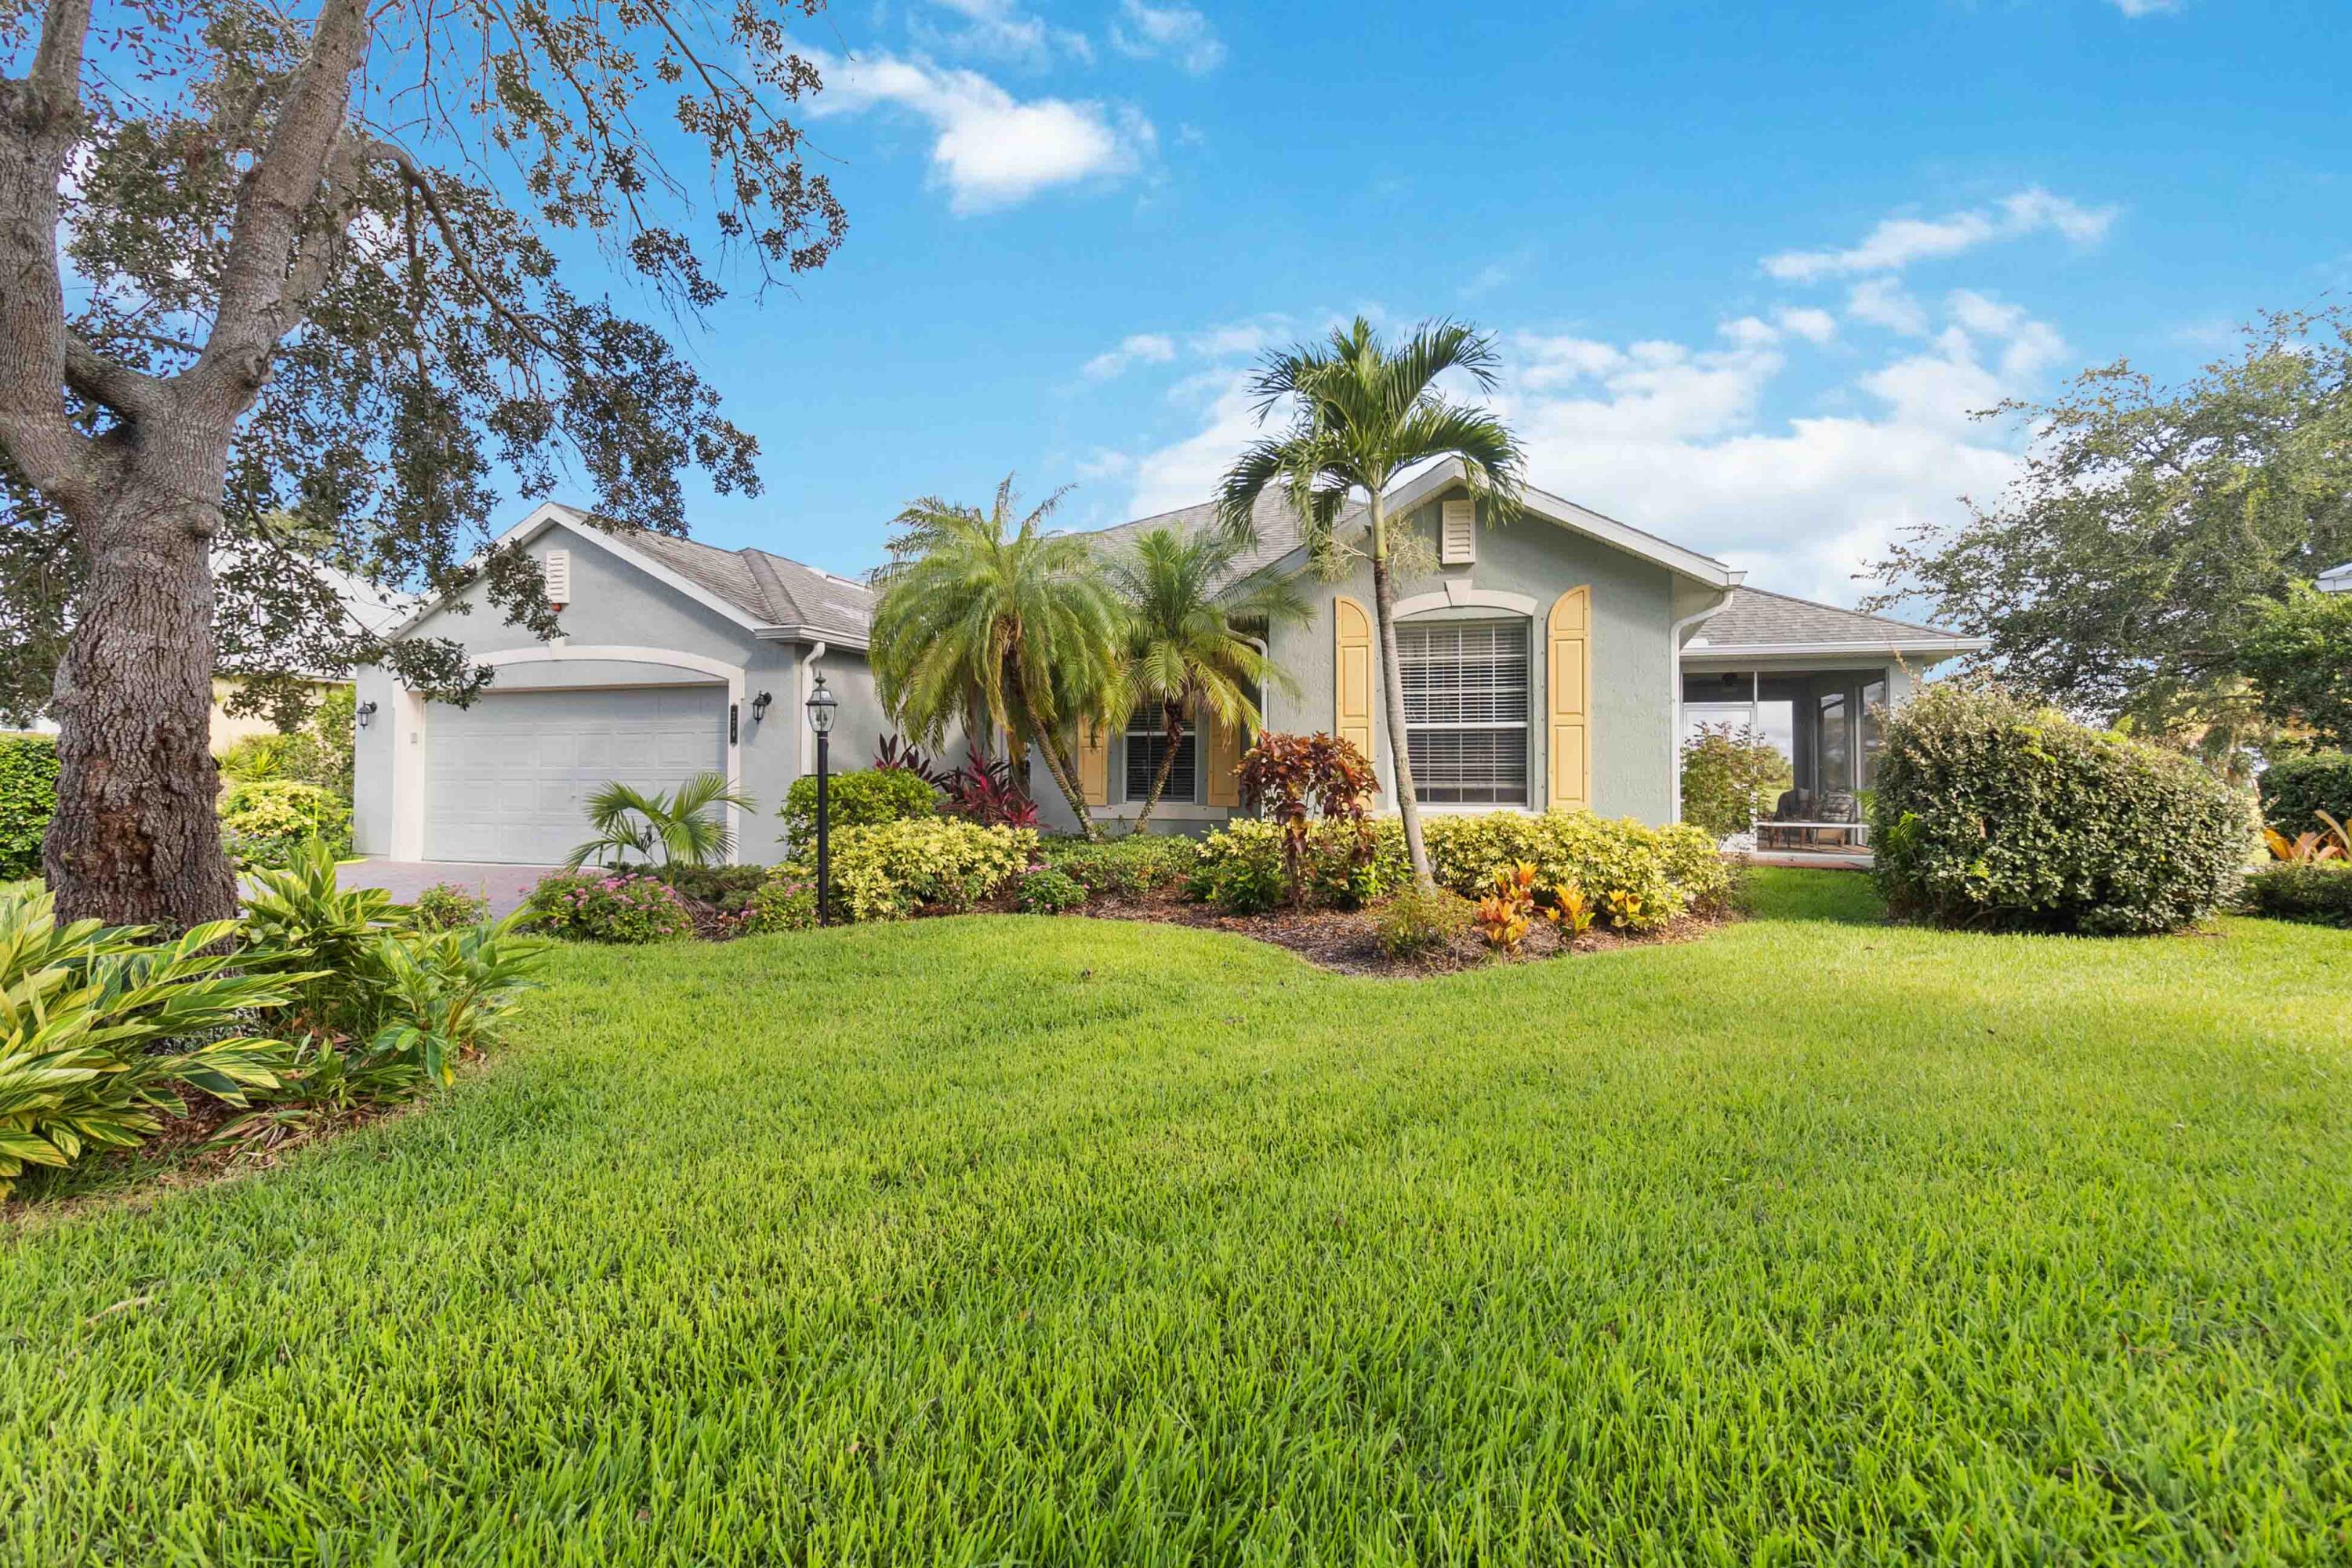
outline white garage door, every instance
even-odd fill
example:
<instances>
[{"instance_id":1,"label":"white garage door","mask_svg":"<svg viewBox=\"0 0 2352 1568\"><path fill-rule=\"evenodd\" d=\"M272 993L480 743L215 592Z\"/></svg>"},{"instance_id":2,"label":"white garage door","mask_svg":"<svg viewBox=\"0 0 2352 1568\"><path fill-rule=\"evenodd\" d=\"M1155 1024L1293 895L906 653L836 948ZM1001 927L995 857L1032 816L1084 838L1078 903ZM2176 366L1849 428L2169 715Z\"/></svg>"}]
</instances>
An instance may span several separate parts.
<instances>
[{"instance_id":1,"label":"white garage door","mask_svg":"<svg viewBox=\"0 0 2352 1568\"><path fill-rule=\"evenodd\" d=\"M592 833L584 816L587 796L608 780L666 792L698 772L725 769L726 688L698 686L492 693L464 709L435 703L426 716L424 846L427 859L535 864L559 863Z\"/></svg>"}]
</instances>

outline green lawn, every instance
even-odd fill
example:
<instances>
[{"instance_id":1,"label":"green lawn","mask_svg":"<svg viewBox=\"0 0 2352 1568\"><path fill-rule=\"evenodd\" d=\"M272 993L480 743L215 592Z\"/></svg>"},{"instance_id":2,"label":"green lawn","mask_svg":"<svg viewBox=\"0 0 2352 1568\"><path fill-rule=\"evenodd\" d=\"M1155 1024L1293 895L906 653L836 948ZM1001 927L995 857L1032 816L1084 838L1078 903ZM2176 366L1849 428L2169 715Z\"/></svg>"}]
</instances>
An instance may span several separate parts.
<instances>
[{"instance_id":1,"label":"green lawn","mask_svg":"<svg viewBox=\"0 0 2352 1568\"><path fill-rule=\"evenodd\" d=\"M992 917L641 952L568 950L509 1050L429 1110L232 1184L29 1226L0 1255L0 1551L21 1563L1450 1562L2343 1562L2352 1555L2352 933L2233 921L2218 936L2109 942L1942 935L1878 926L1861 878L1782 872L1758 877L1759 919L1706 941L1417 982L1336 979L1247 941L1171 927Z\"/></svg>"}]
</instances>

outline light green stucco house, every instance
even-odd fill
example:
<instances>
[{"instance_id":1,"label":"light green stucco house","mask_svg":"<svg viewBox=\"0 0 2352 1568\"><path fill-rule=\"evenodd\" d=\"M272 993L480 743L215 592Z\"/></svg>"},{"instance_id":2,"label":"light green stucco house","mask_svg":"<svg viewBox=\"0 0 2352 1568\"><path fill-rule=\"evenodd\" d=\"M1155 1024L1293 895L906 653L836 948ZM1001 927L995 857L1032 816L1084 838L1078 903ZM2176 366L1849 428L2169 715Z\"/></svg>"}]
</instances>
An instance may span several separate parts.
<instances>
[{"instance_id":1,"label":"light green stucco house","mask_svg":"<svg viewBox=\"0 0 2352 1568\"><path fill-rule=\"evenodd\" d=\"M1750 722L1783 748L1800 788L1845 792L1868 786L1881 716L1907 699L1924 671L1982 645L1943 631L1748 588L1730 566L1538 489L1510 527L1489 527L1450 463L1397 487L1391 513L1428 535L1440 565L1399 591L1399 647L1418 795L1430 811L1580 807L1660 823L1676 818L1680 739L1702 720ZM872 597L865 586L766 552L596 529L571 508L543 505L509 533L542 561L567 636L543 645L471 595L420 610L402 634L455 637L498 669L492 690L467 710L425 701L379 669L362 672L356 831L361 850L398 859L548 864L583 837L582 800L606 778L664 788L703 768L723 771L760 804L760 818L738 824L743 859L776 859L770 812L814 756L801 707L819 669L841 700L835 766L863 766L886 731L864 657ZM1307 561L1297 520L1270 494L1258 512L1260 545L1242 568L1295 574L1315 610L1310 624L1274 629L1267 651L1291 679L1261 694L1270 728L1345 733L1374 756L1385 796L1393 790L1367 563L1330 580ZM1139 715L1127 733L1084 736L1080 771L1092 814L1108 823L1135 815L1166 741L1158 715ZM1246 738L1187 731L1156 820L1199 828L1239 810L1232 770ZM1107 549L1149 526L1209 527L1207 503L1105 531ZM1049 791L1039 801L1049 826L1073 829L1066 805Z\"/></svg>"}]
</instances>

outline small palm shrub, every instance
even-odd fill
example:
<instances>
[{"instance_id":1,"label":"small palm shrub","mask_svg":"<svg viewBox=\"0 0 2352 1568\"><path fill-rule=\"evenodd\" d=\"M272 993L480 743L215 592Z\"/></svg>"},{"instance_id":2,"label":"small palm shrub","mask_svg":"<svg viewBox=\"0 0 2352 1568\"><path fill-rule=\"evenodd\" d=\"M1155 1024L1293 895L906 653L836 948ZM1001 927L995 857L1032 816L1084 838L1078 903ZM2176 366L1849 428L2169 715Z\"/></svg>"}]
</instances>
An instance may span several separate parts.
<instances>
[{"instance_id":1,"label":"small palm shrub","mask_svg":"<svg viewBox=\"0 0 2352 1568\"><path fill-rule=\"evenodd\" d=\"M443 882L424 889L414 901L412 920L415 929L425 931L440 931L475 924L488 917L489 905L487 898L468 891L460 884Z\"/></svg>"},{"instance_id":2,"label":"small palm shrub","mask_svg":"<svg viewBox=\"0 0 2352 1568\"><path fill-rule=\"evenodd\" d=\"M351 840L351 806L329 789L289 779L257 778L234 784L221 795L218 807L225 848L239 870L287 868L311 839L321 841L334 857L349 854Z\"/></svg>"},{"instance_id":3,"label":"small palm shrub","mask_svg":"<svg viewBox=\"0 0 2352 1568\"><path fill-rule=\"evenodd\" d=\"M1015 886L1014 904L1022 912L1034 914L1063 914L1083 906L1088 898L1088 890L1066 871L1048 866L1036 868L1023 875Z\"/></svg>"},{"instance_id":4,"label":"small palm shrub","mask_svg":"<svg viewBox=\"0 0 2352 1568\"><path fill-rule=\"evenodd\" d=\"M226 948L237 921L197 925L172 942L151 944L146 928L107 928L89 921L58 926L51 894L31 888L0 894L0 1200L5 1200L27 1164L64 1167L91 1150L134 1147L161 1130L163 1117L185 1114L184 1090L193 1089L232 1106L247 1106L250 1095L278 1089L289 1065L287 1046L251 1033L250 1018L287 1005L306 976L292 971L250 973Z\"/></svg>"},{"instance_id":5,"label":"small palm shrub","mask_svg":"<svg viewBox=\"0 0 2352 1568\"><path fill-rule=\"evenodd\" d=\"M54 739L45 735L14 735L0 737L0 882L37 877L41 874L43 840L56 805L55 790L58 769Z\"/></svg>"},{"instance_id":6,"label":"small palm shrub","mask_svg":"<svg viewBox=\"0 0 2352 1568\"><path fill-rule=\"evenodd\" d=\"M1380 906L1374 917L1374 937L1381 950L1391 958L1404 959L1446 951L1473 926L1476 908L1459 895L1444 889L1424 890L1412 886L1409 880L1404 888Z\"/></svg>"},{"instance_id":7,"label":"small palm shrub","mask_svg":"<svg viewBox=\"0 0 2352 1568\"><path fill-rule=\"evenodd\" d=\"M709 770L692 776L671 792L646 792L618 782L608 782L592 794L587 803L588 818L596 835L574 848L565 864L574 869L588 863L619 866L632 863L705 867L727 860L735 844L725 816L725 807L750 808L752 801L730 786L724 775Z\"/></svg>"},{"instance_id":8,"label":"small palm shrub","mask_svg":"<svg viewBox=\"0 0 2352 1568\"><path fill-rule=\"evenodd\" d=\"M1931 687L1891 719L1886 728L1871 818L1875 877L1894 913L1944 925L2109 934L2175 931L2204 917L2235 892L2253 846L2253 802L2189 757L2114 733L2090 729L2053 710L1990 685L1948 682Z\"/></svg>"},{"instance_id":9,"label":"small palm shrub","mask_svg":"<svg viewBox=\"0 0 2352 1568\"><path fill-rule=\"evenodd\" d=\"M1201 850L1197 840L1179 836L1132 834L1123 837L1096 842L1076 839L1047 840L1041 851L1047 863L1066 873L1091 894L1136 896L1181 886L1191 877L1198 865Z\"/></svg>"},{"instance_id":10,"label":"small palm shrub","mask_svg":"<svg viewBox=\"0 0 2352 1568\"><path fill-rule=\"evenodd\" d=\"M827 808L830 831L933 816L938 812L939 792L919 773L901 765L850 772L829 779ZM779 815L784 819L784 840L796 850L807 850L814 845L817 805L815 778L810 774L793 781Z\"/></svg>"},{"instance_id":11,"label":"small palm shrub","mask_svg":"<svg viewBox=\"0 0 2352 1568\"><path fill-rule=\"evenodd\" d=\"M675 889L656 876L629 871L572 871L553 872L538 882L525 906L535 928L562 938L626 944L640 944L688 938L697 934L692 910Z\"/></svg>"},{"instance_id":12,"label":"small palm shrub","mask_svg":"<svg viewBox=\"0 0 2352 1568\"><path fill-rule=\"evenodd\" d=\"M1026 869L1036 858L1039 838L1034 829L984 826L953 817L913 818L843 831L831 837L831 873L835 916L860 921L907 918L926 906L962 911L989 898ZM771 875L773 880L813 881L814 857L804 857Z\"/></svg>"},{"instance_id":13,"label":"small palm shrub","mask_svg":"<svg viewBox=\"0 0 2352 1568\"><path fill-rule=\"evenodd\" d=\"M2270 827L2292 839L2317 827L2320 813L2326 812L2340 821L2352 822L2352 752L2327 752L2279 758L2270 763L2257 780L2263 817Z\"/></svg>"},{"instance_id":14,"label":"small palm shrub","mask_svg":"<svg viewBox=\"0 0 2352 1568\"><path fill-rule=\"evenodd\" d=\"M2242 908L2248 913L2263 917L2352 929L2352 862L2336 859L2276 863L2259 868L2248 875L2242 896Z\"/></svg>"}]
</instances>

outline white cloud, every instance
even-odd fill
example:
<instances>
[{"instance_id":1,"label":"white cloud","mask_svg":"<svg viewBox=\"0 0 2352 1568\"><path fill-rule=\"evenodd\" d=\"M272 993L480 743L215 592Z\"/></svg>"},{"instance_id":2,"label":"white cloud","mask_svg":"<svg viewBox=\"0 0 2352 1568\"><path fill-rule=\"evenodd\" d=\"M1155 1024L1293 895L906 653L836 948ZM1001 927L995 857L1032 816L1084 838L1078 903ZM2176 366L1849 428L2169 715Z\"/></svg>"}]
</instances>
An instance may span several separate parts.
<instances>
[{"instance_id":1,"label":"white cloud","mask_svg":"<svg viewBox=\"0 0 2352 1568\"><path fill-rule=\"evenodd\" d=\"M1763 260L1764 271L1785 281L1810 282L1834 276L1895 272L1916 261L1953 256L1985 244L2052 230L2078 244L2093 243L2104 237L2117 213L2114 207L2088 208L2036 186L2018 191L1993 205L1955 212L1937 218L1891 216L1880 221L1858 245L1843 249L1780 252Z\"/></svg>"},{"instance_id":2,"label":"white cloud","mask_svg":"<svg viewBox=\"0 0 2352 1568\"><path fill-rule=\"evenodd\" d=\"M815 57L827 84L814 101L813 112L824 116L855 113L883 105L909 110L930 123L936 132L930 152L932 176L948 189L954 210L964 214L1013 205L1050 187L1133 173L1150 153L1156 139L1151 123L1133 110L1055 98L1020 100L978 72L882 55L855 61Z\"/></svg>"},{"instance_id":3,"label":"white cloud","mask_svg":"<svg viewBox=\"0 0 2352 1568\"><path fill-rule=\"evenodd\" d=\"M1503 341L1506 379L1494 402L1528 445L1530 479L1546 489L1750 570L1758 585L1850 604L1865 589L1854 574L1911 525L1958 519L1961 494L1992 498L2018 471L2013 429L1970 420L1969 415L2007 396L2032 394L2065 349L2053 329L2014 306L1973 290L1956 290L1935 310L1910 300L1919 331L1895 341L1876 337L1886 352L1841 384L1816 413L1782 420L1763 413L1793 357L1837 342L1837 321L1780 310L1727 320L1711 343L1516 333ZM1244 368L1227 362L1184 373L1171 392L1192 432L1132 458L1130 517L1203 500L1242 446L1260 434Z\"/></svg>"},{"instance_id":4,"label":"white cloud","mask_svg":"<svg viewBox=\"0 0 2352 1568\"><path fill-rule=\"evenodd\" d=\"M1783 308L1776 310L1773 320L1782 331L1815 344L1826 343L1834 339L1837 331L1836 319L1830 311L1817 308Z\"/></svg>"},{"instance_id":5,"label":"white cloud","mask_svg":"<svg viewBox=\"0 0 2352 1568\"><path fill-rule=\"evenodd\" d=\"M1850 290L1846 313L1853 320L1911 336L1925 336L1929 329L1926 312L1916 300L1890 279L1879 278L1861 280Z\"/></svg>"},{"instance_id":6,"label":"white cloud","mask_svg":"<svg viewBox=\"0 0 2352 1568\"><path fill-rule=\"evenodd\" d=\"M1176 350L1172 338L1161 333L1138 333L1126 336L1117 348L1094 356L1083 368L1084 374L1090 379L1104 379L1118 375L1132 364L1147 363L1162 363L1174 360Z\"/></svg>"},{"instance_id":7,"label":"white cloud","mask_svg":"<svg viewBox=\"0 0 2352 1568\"><path fill-rule=\"evenodd\" d=\"M1112 42L1122 53L1138 58L1165 58L1190 73L1202 74L1216 68L1225 58L1225 48L1202 12L1180 4L1156 7L1138 0L1121 0L1119 18L1111 25Z\"/></svg>"},{"instance_id":8,"label":"white cloud","mask_svg":"<svg viewBox=\"0 0 2352 1568\"><path fill-rule=\"evenodd\" d=\"M1084 34L1050 26L1043 18L1022 10L1013 0L933 0L936 5L960 16L964 25L950 32L932 28L918 20L912 30L922 41L942 48L962 50L1042 65L1057 51L1087 62L1094 58L1094 47Z\"/></svg>"},{"instance_id":9,"label":"white cloud","mask_svg":"<svg viewBox=\"0 0 2352 1568\"><path fill-rule=\"evenodd\" d=\"M2126 17L2137 18L2175 12L2181 9L2181 0L2109 0Z\"/></svg>"}]
</instances>

